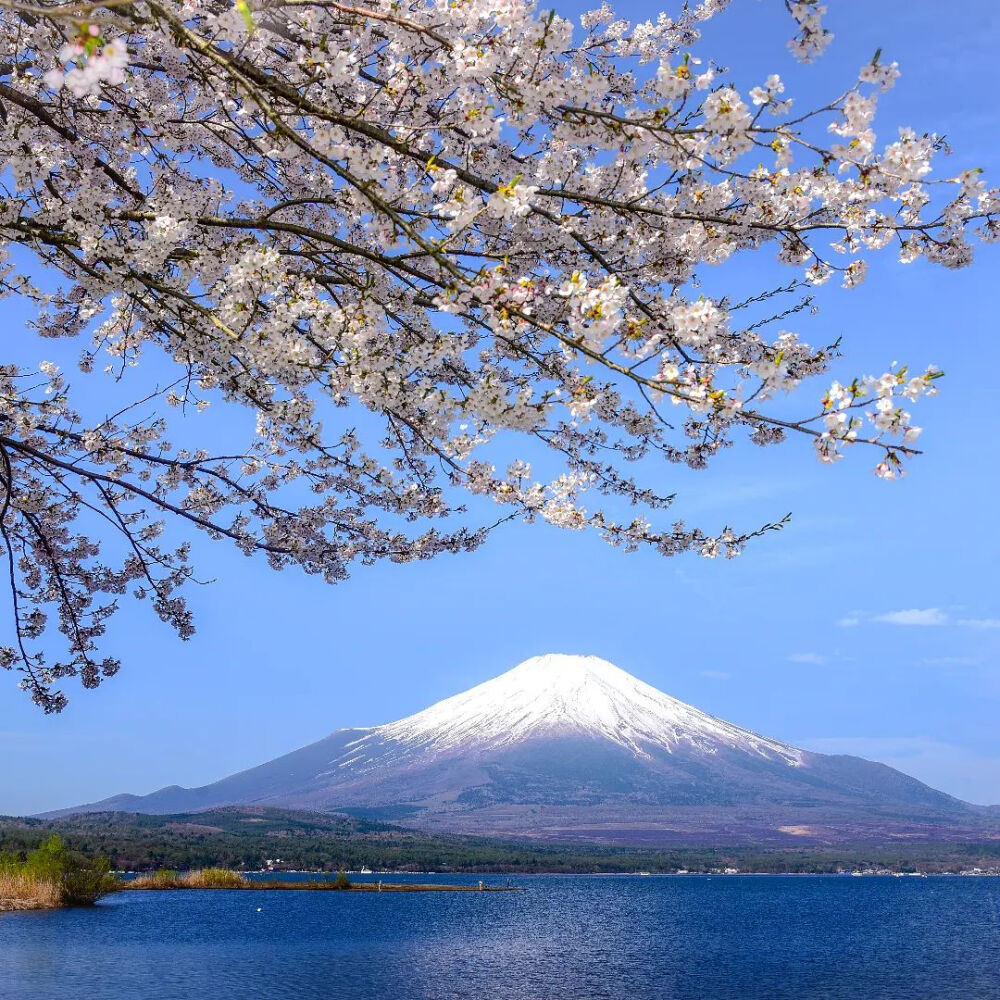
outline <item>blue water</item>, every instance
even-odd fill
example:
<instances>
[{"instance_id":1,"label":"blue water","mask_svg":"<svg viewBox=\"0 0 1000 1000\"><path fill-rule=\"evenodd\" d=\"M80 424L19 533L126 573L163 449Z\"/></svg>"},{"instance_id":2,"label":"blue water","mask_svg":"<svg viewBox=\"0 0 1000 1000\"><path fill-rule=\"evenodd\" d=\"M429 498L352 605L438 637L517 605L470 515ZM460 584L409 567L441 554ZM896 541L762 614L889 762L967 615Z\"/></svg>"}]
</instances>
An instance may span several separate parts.
<instances>
[{"instance_id":1,"label":"blue water","mask_svg":"<svg viewBox=\"0 0 1000 1000\"><path fill-rule=\"evenodd\" d=\"M188 1000L314 1000L467 1000L920 1000L995 1000L1000 997L1000 878L783 877L777 876L678 877L518 876L525 893L395 894L204 892L123 893L91 909L0 915L0 997L4 1000Z\"/></svg>"}]
</instances>

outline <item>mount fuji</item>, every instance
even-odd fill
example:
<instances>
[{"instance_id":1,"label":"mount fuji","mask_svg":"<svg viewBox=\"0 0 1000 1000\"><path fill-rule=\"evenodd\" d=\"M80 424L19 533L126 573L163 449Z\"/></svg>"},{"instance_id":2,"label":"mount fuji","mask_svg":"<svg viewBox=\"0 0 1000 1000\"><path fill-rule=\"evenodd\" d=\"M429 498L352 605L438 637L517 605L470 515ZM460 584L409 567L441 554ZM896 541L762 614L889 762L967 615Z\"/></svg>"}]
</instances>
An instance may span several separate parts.
<instances>
[{"instance_id":1,"label":"mount fuji","mask_svg":"<svg viewBox=\"0 0 1000 1000\"><path fill-rule=\"evenodd\" d=\"M839 842L892 838L961 839L1000 836L997 810L965 803L884 765L849 756L831 756L808 752L735 726L666 695L610 663L596 657L553 654L531 658L502 675L399 721L364 729L347 729L269 762L199 788L168 787L145 796L123 795L49 815L110 810L169 815L231 805L258 805L363 815L425 830L517 838L600 841L617 844Z\"/></svg>"}]
</instances>

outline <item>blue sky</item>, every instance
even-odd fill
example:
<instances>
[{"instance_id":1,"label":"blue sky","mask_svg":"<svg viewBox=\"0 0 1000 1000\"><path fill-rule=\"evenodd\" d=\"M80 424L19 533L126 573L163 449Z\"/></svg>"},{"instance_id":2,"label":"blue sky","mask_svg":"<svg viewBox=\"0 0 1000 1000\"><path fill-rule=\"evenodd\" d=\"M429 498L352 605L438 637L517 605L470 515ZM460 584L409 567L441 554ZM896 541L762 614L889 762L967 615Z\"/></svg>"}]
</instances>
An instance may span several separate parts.
<instances>
[{"instance_id":1,"label":"blue sky","mask_svg":"<svg viewBox=\"0 0 1000 1000\"><path fill-rule=\"evenodd\" d=\"M320 738L336 728L387 722L495 675L533 654L556 651L600 654L666 692L739 724L808 748L880 759L972 802L1000 802L1000 602L996 569L1000 546L993 521L1000 478L994 426L1000 353L992 304L1000 254L982 247L975 268L956 273L884 259L855 292L824 289L821 312L795 327L814 344L844 336L844 374L880 370L893 359L946 370L942 393L915 411L925 452L902 483L886 484L872 476L870 455L856 452L833 468L819 465L805 440L770 450L733 449L703 474L665 467L657 484L680 492L675 511L694 524L752 526L793 511L793 522L784 532L759 540L734 562L608 551L596 538L539 525L507 527L478 553L412 565L365 568L336 588L291 571L277 574L223 546L195 538L202 575L217 581L192 593L199 633L183 644L143 608L121 615L108 646L126 661L121 674L93 693L70 687L71 705L61 716L43 717L17 689L14 676L0 676L0 813L25 813L172 783L198 785ZM802 107L848 83L879 46L904 74L880 105L881 138L896 125L946 132L956 153L938 167L948 175L976 165L1000 182L994 51L1000 15L987 0L946 7L930 0L829 0L833 45L817 64L800 68L784 50L790 28L778 0L733 0L733 9L711 24L699 51L733 67L744 89L779 71ZM17 355L42 360L54 350L24 338ZM618 8L625 17L651 13L633 0Z\"/></svg>"}]
</instances>

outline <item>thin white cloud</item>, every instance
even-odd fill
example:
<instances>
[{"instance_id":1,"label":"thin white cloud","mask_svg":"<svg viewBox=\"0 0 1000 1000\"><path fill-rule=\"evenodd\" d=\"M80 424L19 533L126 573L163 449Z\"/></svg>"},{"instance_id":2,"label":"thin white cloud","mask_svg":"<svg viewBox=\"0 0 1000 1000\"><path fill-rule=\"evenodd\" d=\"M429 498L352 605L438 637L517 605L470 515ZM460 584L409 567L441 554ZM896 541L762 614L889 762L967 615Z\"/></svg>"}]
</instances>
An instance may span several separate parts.
<instances>
[{"instance_id":1,"label":"thin white cloud","mask_svg":"<svg viewBox=\"0 0 1000 1000\"><path fill-rule=\"evenodd\" d=\"M839 627L854 627L864 623L877 623L908 627L938 627L948 625L979 630L989 630L1000 629L1000 618L991 617L975 618L953 618L941 608L932 607L928 608L914 608L889 611L876 614L854 611L836 621Z\"/></svg>"},{"instance_id":2,"label":"thin white cloud","mask_svg":"<svg viewBox=\"0 0 1000 1000\"><path fill-rule=\"evenodd\" d=\"M804 664L813 664L818 665L826 663L828 658L821 654L814 652L803 652L801 653L794 653L786 657L790 662Z\"/></svg>"},{"instance_id":3,"label":"thin white cloud","mask_svg":"<svg viewBox=\"0 0 1000 1000\"><path fill-rule=\"evenodd\" d=\"M888 612L874 616L873 621L899 626L942 626L948 623L948 616L938 608L918 609L914 608Z\"/></svg>"}]
</instances>

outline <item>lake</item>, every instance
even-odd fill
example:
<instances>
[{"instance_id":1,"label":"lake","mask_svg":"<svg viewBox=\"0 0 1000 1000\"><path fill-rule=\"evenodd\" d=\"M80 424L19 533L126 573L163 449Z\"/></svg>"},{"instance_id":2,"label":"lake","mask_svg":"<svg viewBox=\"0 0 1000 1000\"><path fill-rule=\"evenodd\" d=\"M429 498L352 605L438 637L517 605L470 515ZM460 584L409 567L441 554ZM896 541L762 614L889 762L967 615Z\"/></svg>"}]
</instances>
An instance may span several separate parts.
<instances>
[{"instance_id":1,"label":"lake","mask_svg":"<svg viewBox=\"0 0 1000 1000\"><path fill-rule=\"evenodd\" d=\"M382 1000L903 1000L989 1000L1000 997L1000 878L944 877L917 878L810 876L513 876L523 893L396 894L226 891L124 892L90 909L0 915L0 997L4 1000L202 1000ZM477 878L420 876L415 881L477 882ZM486 884L505 884L503 877L485 876Z\"/></svg>"}]
</instances>

